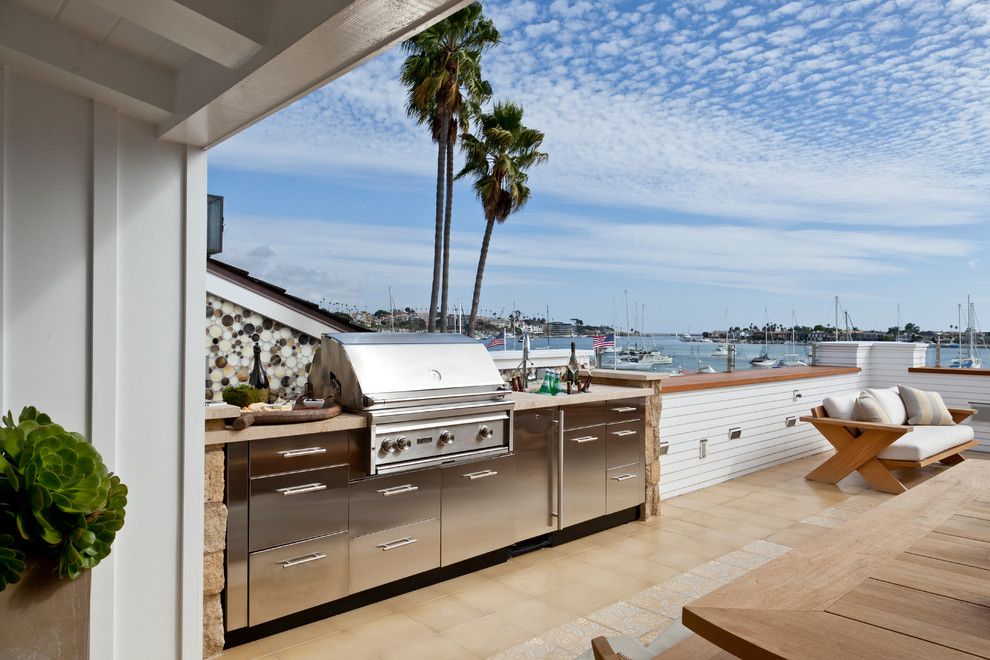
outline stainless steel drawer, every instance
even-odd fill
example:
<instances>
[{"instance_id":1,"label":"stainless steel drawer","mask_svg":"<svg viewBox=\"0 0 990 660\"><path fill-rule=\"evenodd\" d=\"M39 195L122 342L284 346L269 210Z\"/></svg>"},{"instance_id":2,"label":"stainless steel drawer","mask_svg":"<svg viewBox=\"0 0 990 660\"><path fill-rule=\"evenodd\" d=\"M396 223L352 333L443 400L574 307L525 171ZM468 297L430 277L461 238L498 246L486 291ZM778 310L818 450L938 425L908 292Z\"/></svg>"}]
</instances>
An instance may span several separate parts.
<instances>
[{"instance_id":1,"label":"stainless steel drawer","mask_svg":"<svg viewBox=\"0 0 990 660\"><path fill-rule=\"evenodd\" d=\"M617 423L622 423L644 419L645 415L645 398L638 398L625 400L608 402L606 406L606 422L610 424Z\"/></svg>"},{"instance_id":2,"label":"stainless steel drawer","mask_svg":"<svg viewBox=\"0 0 990 660\"><path fill-rule=\"evenodd\" d=\"M440 515L440 470L436 468L380 477L375 477L349 484L349 526L351 538L441 516Z\"/></svg>"},{"instance_id":3,"label":"stainless steel drawer","mask_svg":"<svg viewBox=\"0 0 990 660\"><path fill-rule=\"evenodd\" d=\"M347 529L347 465L320 469L265 477L258 477L250 479L249 526L249 548L253 551L333 533Z\"/></svg>"},{"instance_id":4,"label":"stainless steel drawer","mask_svg":"<svg viewBox=\"0 0 990 660\"><path fill-rule=\"evenodd\" d=\"M251 442L250 455L250 473L252 477L270 475L348 463L348 434L344 432L335 433L311 434Z\"/></svg>"},{"instance_id":5,"label":"stainless steel drawer","mask_svg":"<svg viewBox=\"0 0 990 660\"><path fill-rule=\"evenodd\" d=\"M513 493L514 489L514 454L497 458L448 466L442 469L441 546L441 565L447 566L512 544L514 527Z\"/></svg>"},{"instance_id":6,"label":"stainless steel drawer","mask_svg":"<svg viewBox=\"0 0 990 660\"><path fill-rule=\"evenodd\" d=\"M353 594L377 586L426 571L440 566L440 519L434 519L350 539L349 546L349 592Z\"/></svg>"},{"instance_id":7,"label":"stainless steel drawer","mask_svg":"<svg viewBox=\"0 0 990 660\"><path fill-rule=\"evenodd\" d=\"M561 527L566 527L604 515L605 511L606 426L599 426L564 432L561 465L561 489L562 495L560 505Z\"/></svg>"},{"instance_id":8,"label":"stainless steel drawer","mask_svg":"<svg viewBox=\"0 0 990 660\"><path fill-rule=\"evenodd\" d=\"M645 500L645 473L643 463L612 468L606 472L606 512L610 514L625 509L642 504Z\"/></svg>"},{"instance_id":9,"label":"stainless steel drawer","mask_svg":"<svg viewBox=\"0 0 990 660\"><path fill-rule=\"evenodd\" d=\"M610 468L637 462L642 462L644 458L643 433L644 421L633 421L619 424L607 424L606 429L606 467Z\"/></svg>"},{"instance_id":10,"label":"stainless steel drawer","mask_svg":"<svg viewBox=\"0 0 990 660\"><path fill-rule=\"evenodd\" d=\"M345 532L253 553L249 557L249 625L253 626L346 596L348 574L347 565L348 559L347 534Z\"/></svg>"},{"instance_id":11,"label":"stainless steel drawer","mask_svg":"<svg viewBox=\"0 0 990 660\"><path fill-rule=\"evenodd\" d=\"M594 403L592 404L584 404L561 407L560 411L563 418L563 428L567 430L590 427L605 424L605 403Z\"/></svg>"}]
</instances>

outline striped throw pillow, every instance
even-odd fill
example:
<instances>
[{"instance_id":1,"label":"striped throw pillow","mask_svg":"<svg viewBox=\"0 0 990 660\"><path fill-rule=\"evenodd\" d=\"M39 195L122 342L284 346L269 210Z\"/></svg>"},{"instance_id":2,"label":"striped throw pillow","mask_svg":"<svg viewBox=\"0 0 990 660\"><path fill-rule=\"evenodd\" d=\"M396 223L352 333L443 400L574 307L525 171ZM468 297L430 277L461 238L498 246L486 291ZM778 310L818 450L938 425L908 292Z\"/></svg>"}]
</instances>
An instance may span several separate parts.
<instances>
[{"instance_id":1,"label":"striped throw pillow","mask_svg":"<svg viewBox=\"0 0 990 660\"><path fill-rule=\"evenodd\" d=\"M956 425L939 393L912 388L898 385L898 390L907 410L908 416L907 424L912 425L926 425L941 426Z\"/></svg>"},{"instance_id":2,"label":"striped throw pillow","mask_svg":"<svg viewBox=\"0 0 990 660\"><path fill-rule=\"evenodd\" d=\"M854 413L853 417L857 421L869 422L889 425L893 423L889 415L880 401L872 392L868 391L861 392L854 405Z\"/></svg>"}]
</instances>

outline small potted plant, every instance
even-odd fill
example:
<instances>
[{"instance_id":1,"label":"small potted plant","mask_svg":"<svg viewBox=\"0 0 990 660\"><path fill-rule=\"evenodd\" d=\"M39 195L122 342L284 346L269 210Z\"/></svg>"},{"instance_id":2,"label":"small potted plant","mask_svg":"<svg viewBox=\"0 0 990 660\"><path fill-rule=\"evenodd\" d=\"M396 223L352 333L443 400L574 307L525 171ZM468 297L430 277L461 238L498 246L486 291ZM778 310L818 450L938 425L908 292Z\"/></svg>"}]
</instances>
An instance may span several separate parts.
<instances>
[{"instance_id":1,"label":"small potted plant","mask_svg":"<svg viewBox=\"0 0 990 660\"><path fill-rule=\"evenodd\" d=\"M88 619L88 583L73 596L60 593L71 591L64 586L71 584L108 556L116 534L123 526L127 489L117 476L109 472L99 453L84 436L66 430L32 407L25 407L16 422L10 412L3 418L0 430L0 593L0 616L4 621L5 633L14 637L5 647L38 653L49 639L65 636L56 643L85 641L88 631L88 620L68 622L76 627L84 626L87 630L52 630L45 623L64 621L66 599L84 603Z\"/></svg>"}]
</instances>

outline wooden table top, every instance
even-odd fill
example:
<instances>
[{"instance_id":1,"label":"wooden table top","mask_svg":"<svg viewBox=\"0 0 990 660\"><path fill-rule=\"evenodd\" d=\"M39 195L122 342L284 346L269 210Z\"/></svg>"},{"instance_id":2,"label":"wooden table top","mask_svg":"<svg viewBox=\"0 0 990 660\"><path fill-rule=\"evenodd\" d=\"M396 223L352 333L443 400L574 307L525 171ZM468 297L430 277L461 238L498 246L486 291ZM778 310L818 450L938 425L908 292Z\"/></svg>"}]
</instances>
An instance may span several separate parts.
<instances>
[{"instance_id":1,"label":"wooden table top","mask_svg":"<svg viewBox=\"0 0 990 660\"><path fill-rule=\"evenodd\" d=\"M990 460L970 459L940 474L684 607L682 620L687 627L723 649L743 658L957 658L990 657Z\"/></svg>"}]
</instances>

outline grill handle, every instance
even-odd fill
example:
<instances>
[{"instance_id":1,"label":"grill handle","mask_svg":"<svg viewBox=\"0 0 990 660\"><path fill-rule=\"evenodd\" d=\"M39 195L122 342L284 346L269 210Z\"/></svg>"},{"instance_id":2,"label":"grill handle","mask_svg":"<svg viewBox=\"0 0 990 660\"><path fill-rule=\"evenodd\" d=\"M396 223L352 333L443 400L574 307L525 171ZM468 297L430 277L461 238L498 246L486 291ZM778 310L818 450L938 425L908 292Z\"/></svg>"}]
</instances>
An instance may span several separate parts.
<instances>
[{"instance_id":1,"label":"grill handle","mask_svg":"<svg viewBox=\"0 0 990 660\"><path fill-rule=\"evenodd\" d=\"M377 399L371 396L365 395L361 398L365 407L369 407L382 404L393 403L405 403L421 401L432 401L465 398L489 397L504 398L509 391L509 388L503 386L494 390L486 392L475 392L455 393L440 395L405 397L382 399Z\"/></svg>"}]
</instances>

